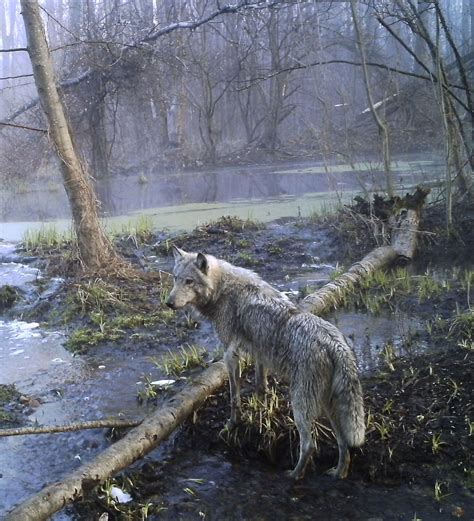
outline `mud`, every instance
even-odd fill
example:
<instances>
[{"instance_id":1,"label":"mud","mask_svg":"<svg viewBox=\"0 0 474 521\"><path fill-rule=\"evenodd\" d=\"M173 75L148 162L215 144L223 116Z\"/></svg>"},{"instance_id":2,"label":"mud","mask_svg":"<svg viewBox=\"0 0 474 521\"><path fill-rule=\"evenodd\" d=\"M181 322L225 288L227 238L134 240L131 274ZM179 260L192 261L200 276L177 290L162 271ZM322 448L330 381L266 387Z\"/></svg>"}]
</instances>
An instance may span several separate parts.
<instances>
[{"instance_id":1,"label":"mud","mask_svg":"<svg viewBox=\"0 0 474 521\"><path fill-rule=\"evenodd\" d=\"M96 519L106 511L111 519L143 519L145 510L149 519L341 519L382 520L473 518L472 429L472 350L458 346L461 337L450 332L454 313L467 305L469 288L462 285L460 271L453 275L450 286L422 301L416 291L395 293L392 299L384 299L379 312L369 313L356 298L347 311L339 311L330 317L352 341L364 371L364 385L369 421L367 444L354 452L350 478L344 482L335 482L322 474L336 461L336 449L331 437L321 437L315 466L301 483L290 483L282 472L293 465L297 442L283 385L278 385L281 406L274 430L278 441L271 446L261 444L265 434L255 425L240 428L233 438L222 432L229 406L226 389L210 399L206 405L165 444L112 482L130 493L135 501L124 506L111 502L104 488L66 514L71 519ZM80 406L82 415L144 414L163 398L163 394L137 403L137 388L146 389L146 381L164 377L148 359L187 343L204 346L212 356L218 344L209 325L186 313L169 314L163 306L162 293L170 286L166 273L172 268L171 242L189 250L205 251L252 269L298 301L309 286L314 289L327 282L339 267L337 262L349 263L358 252L348 244L348 237L357 232L338 219L312 220L280 220L265 226L228 217L185 234L158 233L145 244L123 239L116 244L124 256L148 275L127 281L101 281L87 297L87 281L69 278L53 286L49 281L65 275L61 252L33 262L28 268L43 271L46 281L32 283L35 290L20 298L11 311L56 328L66 329L70 337L80 328L86 328L85 338L104 330L106 335L93 344L76 344L88 376L66 379L60 387L71 411ZM63 435L40 443L42 453L52 452L55 445L63 456L70 450L88 460L107 443L102 432ZM57 479L77 466L73 453L62 468L44 465L49 474L41 476L44 482ZM413 275L423 274L432 262L422 258ZM18 486L22 498L27 490L41 488L38 482ZM51 419L41 407L36 414L45 422ZM245 386L248 400L252 389L250 372ZM436 316L439 320L427 330L427 322ZM444 280L448 276L440 270L439 277ZM20 454L28 458L27 446Z\"/></svg>"}]
</instances>

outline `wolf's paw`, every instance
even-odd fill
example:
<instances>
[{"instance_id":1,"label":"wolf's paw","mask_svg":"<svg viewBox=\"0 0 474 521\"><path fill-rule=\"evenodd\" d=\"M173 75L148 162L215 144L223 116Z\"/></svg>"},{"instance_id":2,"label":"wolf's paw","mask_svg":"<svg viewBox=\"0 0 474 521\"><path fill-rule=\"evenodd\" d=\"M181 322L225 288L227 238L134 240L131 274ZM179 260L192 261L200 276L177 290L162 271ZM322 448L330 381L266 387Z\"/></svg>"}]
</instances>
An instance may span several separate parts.
<instances>
[{"instance_id":1,"label":"wolf's paw","mask_svg":"<svg viewBox=\"0 0 474 521\"><path fill-rule=\"evenodd\" d=\"M299 480L303 478L303 473L300 472L296 472L295 468L294 470L289 470L285 471L285 476L295 481Z\"/></svg>"},{"instance_id":2,"label":"wolf's paw","mask_svg":"<svg viewBox=\"0 0 474 521\"><path fill-rule=\"evenodd\" d=\"M339 473L337 466L326 471L325 474L330 477L336 480L341 479L345 479L347 476L347 472L343 474L344 473Z\"/></svg>"}]
</instances>

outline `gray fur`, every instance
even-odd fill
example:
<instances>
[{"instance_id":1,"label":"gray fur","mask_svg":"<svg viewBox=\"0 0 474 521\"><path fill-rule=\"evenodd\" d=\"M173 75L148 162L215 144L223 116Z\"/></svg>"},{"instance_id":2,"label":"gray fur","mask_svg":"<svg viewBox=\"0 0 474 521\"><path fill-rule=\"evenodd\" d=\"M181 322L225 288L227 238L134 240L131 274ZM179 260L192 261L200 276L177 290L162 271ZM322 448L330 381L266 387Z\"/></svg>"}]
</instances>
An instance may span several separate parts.
<instances>
[{"instance_id":1,"label":"gray fur","mask_svg":"<svg viewBox=\"0 0 474 521\"><path fill-rule=\"evenodd\" d=\"M251 271L231 265L210 255L190 253L174 248L175 262L174 272L175 282L167 303L173 310L191 304L202 314L211 320L225 349L224 359L229 373L231 404L230 429L240 420L240 390L238 360L240 351L248 352L257 362L256 375L257 385L262 391L266 384L266 368L288 381L294 418L300 435L300 455L298 463L290 475L297 479L302 477L315 448L311 433L311 423L320 416L328 416L337 439L339 448L339 459L337 467L328 472L335 477L342 478L346 477L350 460L348 448L360 446L364 442L365 430L363 400L355 356L342 334L335 326L317 316L299 311L290 300Z\"/></svg>"}]
</instances>

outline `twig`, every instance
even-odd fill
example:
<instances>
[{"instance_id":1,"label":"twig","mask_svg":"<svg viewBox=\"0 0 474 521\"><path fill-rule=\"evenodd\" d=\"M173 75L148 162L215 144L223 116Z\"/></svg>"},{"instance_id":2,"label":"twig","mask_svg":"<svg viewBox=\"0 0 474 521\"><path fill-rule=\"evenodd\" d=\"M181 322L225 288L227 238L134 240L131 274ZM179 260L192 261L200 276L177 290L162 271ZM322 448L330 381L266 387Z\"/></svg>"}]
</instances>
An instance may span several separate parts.
<instances>
[{"instance_id":1,"label":"twig","mask_svg":"<svg viewBox=\"0 0 474 521\"><path fill-rule=\"evenodd\" d=\"M0 125L23 129L39 132L46 133L49 131L46 129L38 128L25 125L16 124L5 122L0 122Z\"/></svg>"},{"instance_id":2,"label":"twig","mask_svg":"<svg viewBox=\"0 0 474 521\"><path fill-rule=\"evenodd\" d=\"M6 429L0 429L0 437L25 435L68 432L88 429L109 428L130 427L134 427L142 423L142 420L100 419L96 420L71 423L66 425L31 427L25 427Z\"/></svg>"}]
</instances>

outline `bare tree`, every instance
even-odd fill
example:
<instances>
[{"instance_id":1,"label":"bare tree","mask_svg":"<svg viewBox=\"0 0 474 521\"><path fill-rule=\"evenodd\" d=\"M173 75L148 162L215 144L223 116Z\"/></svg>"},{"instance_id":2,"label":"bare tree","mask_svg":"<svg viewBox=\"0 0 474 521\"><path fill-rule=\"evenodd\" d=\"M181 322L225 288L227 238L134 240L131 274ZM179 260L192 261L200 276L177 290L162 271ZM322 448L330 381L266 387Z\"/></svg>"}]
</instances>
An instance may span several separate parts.
<instances>
[{"instance_id":1,"label":"bare tree","mask_svg":"<svg viewBox=\"0 0 474 521\"><path fill-rule=\"evenodd\" d=\"M37 0L21 0L22 11L28 40L28 50L33 68L34 77L41 103L48 123L50 136L59 157L64 184L71 208L81 259L87 269L96 271L110 268L111 262L117 259L110 242L101 227L98 214L96 197L84 164L81 160L76 149L57 83L41 17L40 7Z\"/></svg>"},{"instance_id":2,"label":"bare tree","mask_svg":"<svg viewBox=\"0 0 474 521\"><path fill-rule=\"evenodd\" d=\"M383 120L376 107L373 99L369 76L364 39L361 30L357 12L356 0L351 0L351 9L355 31L357 39L357 44L360 52L361 58L364 82L366 89L367 98L369 103L369 108L377 125L382 141L382 154L387 187L387 192L390 197L394 196L395 190L393 176L391 170L389 134L387 123Z\"/></svg>"}]
</instances>

